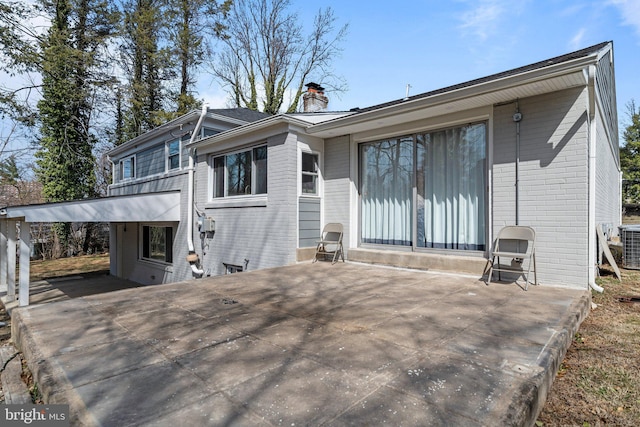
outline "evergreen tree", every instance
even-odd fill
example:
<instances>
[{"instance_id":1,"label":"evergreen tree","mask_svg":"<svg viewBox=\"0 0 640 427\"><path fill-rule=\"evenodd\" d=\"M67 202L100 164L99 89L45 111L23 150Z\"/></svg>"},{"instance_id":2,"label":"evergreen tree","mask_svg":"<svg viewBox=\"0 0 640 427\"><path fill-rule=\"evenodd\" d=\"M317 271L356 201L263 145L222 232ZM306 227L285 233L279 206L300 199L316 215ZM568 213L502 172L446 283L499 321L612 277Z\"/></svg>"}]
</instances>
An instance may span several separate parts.
<instances>
[{"instance_id":1,"label":"evergreen tree","mask_svg":"<svg viewBox=\"0 0 640 427\"><path fill-rule=\"evenodd\" d=\"M169 41L176 66L176 74L179 80L178 89L173 91L172 97L176 105L176 117L200 106L200 102L194 95L194 88L196 81L198 68L211 53L211 40L220 36L225 27L223 21L232 3L228 0L219 5L216 1L208 0L168 0Z\"/></svg>"},{"instance_id":2,"label":"evergreen tree","mask_svg":"<svg viewBox=\"0 0 640 427\"><path fill-rule=\"evenodd\" d=\"M124 129L125 139L130 139L143 133L161 124L164 120L164 114L167 98L166 84L172 78L172 70L169 64L170 52L165 43L166 37L166 17L162 0L126 0L123 5L124 11L124 19L122 33L123 42L121 46L123 68L128 78L127 112L124 123Z\"/></svg>"},{"instance_id":3,"label":"evergreen tree","mask_svg":"<svg viewBox=\"0 0 640 427\"><path fill-rule=\"evenodd\" d=\"M24 158L28 161L32 151L27 149L11 153L6 152L7 147L17 141L23 141L27 146L27 141L34 140L32 134L36 120L35 108L30 98L36 91L37 86L29 77L38 73L41 59L37 41L39 36L38 31L28 24L38 13L38 5L25 2L0 0L0 71L12 77L19 76L12 82L16 85L9 87L0 81L0 118L3 126L0 126L0 163L17 161L20 166L25 165ZM17 85L19 81L23 81L21 85Z\"/></svg>"},{"instance_id":4,"label":"evergreen tree","mask_svg":"<svg viewBox=\"0 0 640 427\"><path fill-rule=\"evenodd\" d=\"M621 167L623 174L623 203L629 203L640 204L640 107L636 108L635 102L632 100L628 105L628 114L631 122L626 128L623 134L624 145L620 150Z\"/></svg>"},{"instance_id":5,"label":"evergreen tree","mask_svg":"<svg viewBox=\"0 0 640 427\"><path fill-rule=\"evenodd\" d=\"M12 76L21 75L39 71L39 66L41 58L37 42L40 35L27 23L38 14L38 5L15 1L0 1L0 70ZM26 83L24 87L7 88L0 84L0 117L8 118L25 125L32 125L34 121L34 115L26 99L35 86Z\"/></svg>"},{"instance_id":6,"label":"evergreen tree","mask_svg":"<svg viewBox=\"0 0 640 427\"><path fill-rule=\"evenodd\" d=\"M42 98L38 103L40 126L40 147L36 154L37 162L36 174L43 186L43 193L46 200L52 202L65 201L95 196L96 177L94 173L95 161L92 151L96 138L91 132L92 99L94 88L100 74L95 72L98 67L100 48L111 33L113 16L106 2L90 0L56 0L45 4L51 16L51 26L42 44ZM64 248L67 243L71 225L65 224L56 229Z\"/></svg>"}]
</instances>

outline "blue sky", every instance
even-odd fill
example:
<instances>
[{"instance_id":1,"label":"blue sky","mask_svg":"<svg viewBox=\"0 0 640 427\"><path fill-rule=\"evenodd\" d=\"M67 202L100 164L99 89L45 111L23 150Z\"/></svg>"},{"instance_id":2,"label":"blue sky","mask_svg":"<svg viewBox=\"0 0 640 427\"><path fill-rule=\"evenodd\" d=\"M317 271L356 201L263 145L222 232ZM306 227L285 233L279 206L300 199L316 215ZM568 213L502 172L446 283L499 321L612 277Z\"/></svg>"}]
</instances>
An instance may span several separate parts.
<instances>
[{"instance_id":1,"label":"blue sky","mask_svg":"<svg viewBox=\"0 0 640 427\"><path fill-rule=\"evenodd\" d=\"M412 86L409 94L417 94L478 78L574 51L605 41L613 41L619 118L626 121L626 104L633 98L640 105L640 0L582 1L560 0L420 0L371 1L327 0L315 2L292 0L293 9L298 11L303 24L309 25L318 8L330 6L334 11L339 23L349 23L349 31L342 55L334 61L334 71L345 78L349 91L339 95L329 93L331 110L347 110L354 107L364 107L404 97L407 84ZM214 106L223 106L224 93L209 85L210 79L201 81L201 95Z\"/></svg>"}]
</instances>

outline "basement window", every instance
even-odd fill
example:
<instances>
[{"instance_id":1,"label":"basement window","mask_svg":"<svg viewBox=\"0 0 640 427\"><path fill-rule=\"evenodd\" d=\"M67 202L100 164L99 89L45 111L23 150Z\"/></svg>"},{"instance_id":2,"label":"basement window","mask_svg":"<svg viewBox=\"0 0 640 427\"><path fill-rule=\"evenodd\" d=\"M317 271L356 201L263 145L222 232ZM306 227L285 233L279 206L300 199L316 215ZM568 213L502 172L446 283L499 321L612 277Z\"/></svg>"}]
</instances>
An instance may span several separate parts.
<instances>
[{"instance_id":1,"label":"basement window","mask_svg":"<svg viewBox=\"0 0 640 427\"><path fill-rule=\"evenodd\" d=\"M145 260L156 262L171 264L173 255L173 227L167 226L160 226L142 225L142 254L141 258Z\"/></svg>"},{"instance_id":2,"label":"basement window","mask_svg":"<svg viewBox=\"0 0 640 427\"><path fill-rule=\"evenodd\" d=\"M224 263L223 264L225 268L225 274L231 274L238 273L243 271L243 267L242 266Z\"/></svg>"}]
</instances>

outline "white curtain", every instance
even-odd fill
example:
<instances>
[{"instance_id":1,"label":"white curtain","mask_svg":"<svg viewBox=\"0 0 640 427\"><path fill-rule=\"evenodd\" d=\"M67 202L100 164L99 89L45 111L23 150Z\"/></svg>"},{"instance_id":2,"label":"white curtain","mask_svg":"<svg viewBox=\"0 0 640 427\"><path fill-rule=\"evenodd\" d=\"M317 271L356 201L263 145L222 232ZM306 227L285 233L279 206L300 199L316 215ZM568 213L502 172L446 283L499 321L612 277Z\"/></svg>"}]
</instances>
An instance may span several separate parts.
<instances>
[{"instance_id":1,"label":"white curtain","mask_svg":"<svg viewBox=\"0 0 640 427\"><path fill-rule=\"evenodd\" d=\"M363 243L399 245L412 245L412 208L413 146L413 139L409 137L361 144L361 181L362 215L361 226Z\"/></svg>"},{"instance_id":2,"label":"white curtain","mask_svg":"<svg viewBox=\"0 0 640 427\"><path fill-rule=\"evenodd\" d=\"M484 123L466 126L417 136L417 225L417 247L471 250L485 250L485 183L486 131Z\"/></svg>"}]
</instances>

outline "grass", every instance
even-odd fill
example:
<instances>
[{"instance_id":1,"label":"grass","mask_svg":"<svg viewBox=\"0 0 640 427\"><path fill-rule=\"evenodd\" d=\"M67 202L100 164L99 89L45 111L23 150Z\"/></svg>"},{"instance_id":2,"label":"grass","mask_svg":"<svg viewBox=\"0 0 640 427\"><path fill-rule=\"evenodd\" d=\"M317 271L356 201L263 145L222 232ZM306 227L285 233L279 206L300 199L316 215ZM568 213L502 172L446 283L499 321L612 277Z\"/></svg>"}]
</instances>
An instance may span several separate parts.
<instances>
[{"instance_id":1,"label":"grass","mask_svg":"<svg viewBox=\"0 0 640 427\"><path fill-rule=\"evenodd\" d=\"M620 426L636 426L640 424L640 303L619 302L618 297L640 296L640 271L622 270L622 283L611 274L605 274L597 283L606 289L603 294L593 293L593 301L597 306L584 321L574 339L561 366L546 403L538 419L537 426L594 426L606 424Z\"/></svg>"},{"instance_id":2,"label":"grass","mask_svg":"<svg viewBox=\"0 0 640 427\"><path fill-rule=\"evenodd\" d=\"M49 260L35 260L31 262L30 273L30 280L34 281L57 277L81 274L95 272L103 272L109 270L109 254L87 255Z\"/></svg>"}]
</instances>

